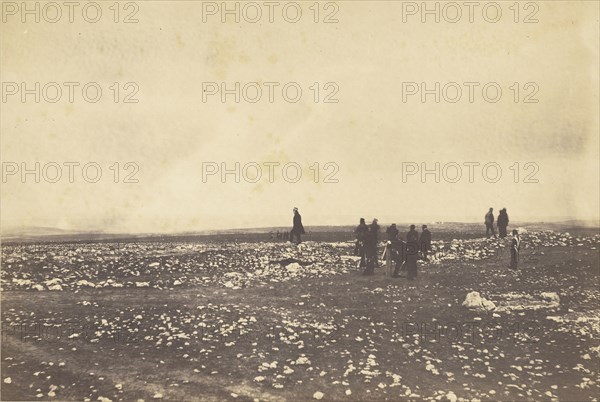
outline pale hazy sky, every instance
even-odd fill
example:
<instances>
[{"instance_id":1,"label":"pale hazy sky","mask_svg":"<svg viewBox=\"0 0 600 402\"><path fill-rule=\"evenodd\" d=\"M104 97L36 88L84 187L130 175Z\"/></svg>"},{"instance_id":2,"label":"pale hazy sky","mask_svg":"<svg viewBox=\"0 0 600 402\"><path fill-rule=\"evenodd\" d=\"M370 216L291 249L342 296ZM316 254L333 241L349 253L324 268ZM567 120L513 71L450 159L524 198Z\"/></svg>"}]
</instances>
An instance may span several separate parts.
<instances>
[{"instance_id":1,"label":"pale hazy sky","mask_svg":"<svg viewBox=\"0 0 600 402\"><path fill-rule=\"evenodd\" d=\"M4 10L1 34L3 98L1 120L3 174L16 165L54 162L64 166L58 183L36 182L31 174L23 184L19 174L6 176L2 184L1 227L36 226L128 232L170 232L226 228L290 225L292 207L298 206L306 226L325 224L353 224L361 217L402 222L481 220L488 207L507 208L512 220L599 217L599 5L597 1L537 1L537 23L515 23L512 2L501 2L502 16L497 24L484 21L480 7L475 10L473 23L468 22L468 8L459 23L420 21L420 14L403 16L403 2L374 1L338 2L337 23L315 23L311 2L300 2L303 13L298 24L284 21L281 1L270 24L266 6L260 23L220 21L220 15L203 17L202 1L138 2L137 24L114 23L111 2L102 3L102 18L95 24L84 21L79 8L70 24L66 7L59 22L21 22L20 11ZM223 184L217 175L202 179L203 162L248 163L276 162L274 183L268 183L266 165L259 183L235 182L231 174ZM403 161L421 164L478 162L473 183L469 183L467 166L459 183L435 182L431 174L424 183L417 175L402 179ZM257 103L222 101L218 95L202 100L203 82L262 83L263 96ZM434 102L431 94L423 104L417 94L402 102L405 82L460 83L464 93L458 103ZM14 82L33 88L36 82L80 82L71 104L66 85L56 104L28 95L24 104L9 83ZM72 184L64 162L99 163L104 173L97 183L86 183L78 167ZM138 164L137 183L114 183L110 166L119 161L122 181L126 161ZM131 90L124 83L136 82L138 103L115 103L110 85L119 82L121 99ZM292 161L302 166L303 176L296 184L282 180L281 166ZM320 98L333 90L324 83L336 83L338 103L315 103L310 86L320 82ZM97 82L104 92L97 104L84 101L80 88L87 82ZM485 182L480 166L495 161L504 171L498 183ZM303 90L300 101L291 104L282 97L281 88L288 82L296 82ZM503 91L498 103L485 102L480 89L488 82L498 83ZM325 163L337 164L336 183L323 183ZM527 162L536 163L538 183L524 183ZM526 83L536 83L538 103L522 103L535 86L524 87ZM278 82L273 103L269 103L267 82ZM464 82L478 82L472 104ZM321 173L317 184L310 166L319 161ZM520 183L514 183L513 163L520 162ZM320 19L335 10L321 2ZM515 103L512 84L520 83L519 102ZM520 21L536 10L520 9ZM134 10L120 10L120 19Z\"/></svg>"}]
</instances>

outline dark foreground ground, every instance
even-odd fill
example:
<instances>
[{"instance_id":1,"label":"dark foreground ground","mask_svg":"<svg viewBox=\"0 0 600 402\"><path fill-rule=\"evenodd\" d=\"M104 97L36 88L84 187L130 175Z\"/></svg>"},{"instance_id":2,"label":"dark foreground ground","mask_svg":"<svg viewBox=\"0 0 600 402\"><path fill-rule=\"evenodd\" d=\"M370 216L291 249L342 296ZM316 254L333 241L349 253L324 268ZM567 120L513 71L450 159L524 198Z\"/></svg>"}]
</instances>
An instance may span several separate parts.
<instances>
[{"instance_id":1,"label":"dark foreground ground","mask_svg":"<svg viewBox=\"0 0 600 402\"><path fill-rule=\"evenodd\" d=\"M3 246L2 295L1 400L10 400L242 400L420 400L595 400L600 393L600 340L599 241L598 231L581 230L569 234L537 231L524 235L521 270L510 272L504 243L477 239L477 233L465 230L436 243L439 253L430 263L421 263L417 281L385 277L382 267L374 277L361 277L349 243L309 242L299 247L279 242L255 243L180 241L75 244L71 243ZM495 303L495 309L469 309L461 304L472 290Z\"/></svg>"}]
</instances>

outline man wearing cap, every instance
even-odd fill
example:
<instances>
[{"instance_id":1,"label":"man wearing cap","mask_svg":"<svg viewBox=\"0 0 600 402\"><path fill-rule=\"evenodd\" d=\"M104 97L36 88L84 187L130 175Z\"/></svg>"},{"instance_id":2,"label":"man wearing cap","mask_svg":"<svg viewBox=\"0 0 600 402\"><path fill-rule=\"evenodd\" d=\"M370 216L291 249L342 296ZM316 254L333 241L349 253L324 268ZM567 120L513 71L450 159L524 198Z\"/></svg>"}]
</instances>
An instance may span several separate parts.
<instances>
[{"instance_id":1,"label":"man wearing cap","mask_svg":"<svg viewBox=\"0 0 600 402\"><path fill-rule=\"evenodd\" d=\"M427 225L422 225L422 232L419 239L420 249L420 250L422 254L423 260L428 261L428 252L431 248L431 234L427 227Z\"/></svg>"},{"instance_id":2,"label":"man wearing cap","mask_svg":"<svg viewBox=\"0 0 600 402\"><path fill-rule=\"evenodd\" d=\"M298 211L298 207L294 207L293 210L294 215L293 220L293 228L290 233L290 242L293 242L294 235L296 238L296 243L299 244L301 243L301 235L306 233L302 224L301 216Z\"/></svg>"}]
</instances>

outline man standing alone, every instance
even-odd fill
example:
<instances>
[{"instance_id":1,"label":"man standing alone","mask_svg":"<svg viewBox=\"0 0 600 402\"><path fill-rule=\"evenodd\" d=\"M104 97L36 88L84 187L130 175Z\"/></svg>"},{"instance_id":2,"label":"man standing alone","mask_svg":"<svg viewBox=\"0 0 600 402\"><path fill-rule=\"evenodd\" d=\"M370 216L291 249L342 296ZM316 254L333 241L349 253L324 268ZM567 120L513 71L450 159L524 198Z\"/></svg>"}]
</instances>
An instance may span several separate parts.
<instances>
[{"instance_id":1,"label":"man standing alone","mask_svg":"<svg viewBox=\"0 0 600 402\"><path fill-rule=\"evenodd\" d=\"M290 242L293 242L294 235L296 238L296 243L299 244L301 243L301 235L306 233L302 224L301 216L298 211L298 207L294 207L293 211L294 215L293 220L293 228L290 233Z\"/></svg>"},{"instance_id":2,"label":"man standing alone","mask_svg":"<svg viewBox=\"0 0 600 402\"><path fill-rule=\"evenodd\" d=\"M489 208L489 210L485 216L486 236L487 238L489 235L490 231L494 238L496 237L494 226L493 227L494 221L493 208Z\"/></svg>"}]
</instances>

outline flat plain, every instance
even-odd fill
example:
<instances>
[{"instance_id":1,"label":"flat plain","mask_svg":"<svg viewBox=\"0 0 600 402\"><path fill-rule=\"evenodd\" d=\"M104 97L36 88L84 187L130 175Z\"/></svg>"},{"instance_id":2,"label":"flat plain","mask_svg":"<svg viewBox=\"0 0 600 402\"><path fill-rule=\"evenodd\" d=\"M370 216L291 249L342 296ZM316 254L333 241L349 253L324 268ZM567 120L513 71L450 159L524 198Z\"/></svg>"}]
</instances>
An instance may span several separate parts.
<instances>
[{"instance_id":1,"label":"flat plain","mask_svg":"<svg viewBox=\"0 0 600 402\"><path fill-rule=\"evenodd\" d=\"M374 276L362 276L354 254L351 230L333 229L310 233L299 247L268 233L112 239L5 242L2 247L2 295L1 400L317 400L596 400L600 392L600 317L599 258L600 236L596 228L526 225L519 270L509 270L508 240L483 239L480 224L431 224L435 249L429 262L420 261L417 281L388 277L382 260ZM462 304L472 291L494 306L469 307Z\"/></svg>"}]
</instances>

